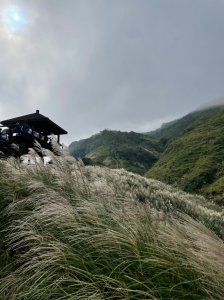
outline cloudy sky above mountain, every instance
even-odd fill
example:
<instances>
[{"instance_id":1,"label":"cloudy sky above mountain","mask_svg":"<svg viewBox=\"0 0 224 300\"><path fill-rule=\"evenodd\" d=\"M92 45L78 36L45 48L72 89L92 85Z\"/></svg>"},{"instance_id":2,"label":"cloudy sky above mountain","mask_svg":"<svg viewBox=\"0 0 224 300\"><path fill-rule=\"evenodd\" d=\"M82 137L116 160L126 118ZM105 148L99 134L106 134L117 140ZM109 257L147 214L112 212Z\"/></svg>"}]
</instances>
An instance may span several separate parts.
<instances>
[{"instance_id":1,"label":"cloudy sky above mountain","mask_svg":"<svg viewBox=\"0 0 224 300\"><path fill-rule=\"evenodd\" d=\"M209 100L224 96L224 14L224 0L62 0L0 0L0 120L19 115L33 112L37 109L70 132L64 140L65 143L83 138L106 128L130 131L149 131L164 122L188 113Z\"/></svg>"}]
</instances>

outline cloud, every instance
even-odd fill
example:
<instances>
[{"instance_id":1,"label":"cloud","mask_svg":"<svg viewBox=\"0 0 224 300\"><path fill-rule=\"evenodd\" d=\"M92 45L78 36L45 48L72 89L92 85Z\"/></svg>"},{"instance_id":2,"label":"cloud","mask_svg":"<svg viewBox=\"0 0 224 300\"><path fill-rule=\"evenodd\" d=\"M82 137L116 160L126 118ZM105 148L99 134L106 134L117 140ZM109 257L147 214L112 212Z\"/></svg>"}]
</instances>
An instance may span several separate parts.
<instances>
[{"instance_id":1,"label":"cloud","mask_svg":"<svg viewBox=\"0 0 224 300\"><path fill-rule=\"evenodd\" d=\"M85 137L105 128L141 131L151 129L152 125L186 113L211 99L224 95L224 88L222 80L224 73L224 43L223 38L224 24L223 15L224 1L200 0L196 1L162 0L115 0L111 1L97 0L47 0L29 1L21 0L11 1L3 0L0 12L9 5L17 5L29 21L26 31L8 34L0 23L0 109L0 119L32 112L39 108L41 112L51 118L71 133L63 141L68 142Z\"/></svg>"}]
</instances>

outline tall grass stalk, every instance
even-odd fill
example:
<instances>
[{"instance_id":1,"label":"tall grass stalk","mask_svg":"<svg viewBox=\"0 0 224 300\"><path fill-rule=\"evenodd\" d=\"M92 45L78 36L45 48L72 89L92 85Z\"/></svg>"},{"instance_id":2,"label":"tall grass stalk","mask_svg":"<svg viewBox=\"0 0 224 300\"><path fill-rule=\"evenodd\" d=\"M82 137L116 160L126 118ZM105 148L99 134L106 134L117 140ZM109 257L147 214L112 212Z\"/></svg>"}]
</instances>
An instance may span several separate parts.
<instances>
[{"instance_id":1,"label":"tall grass stalk","mask_svg":"<svg viewBox=\"0 0 224 300\"><path fill-rule=\"evenodd\" d=\"M103 299L224 299L224 275L223 212L216 206L207 202L204 198L183 193L157 181L145 179L122 170L112 170L95 167L84 167L82 163L77 161L64 152L57 156L51 153L53 164L45 166L41 163L31 166L21 165L14 158L0 163L0 250L0 298L4 300Z\"/></svg>"}]
</instances>

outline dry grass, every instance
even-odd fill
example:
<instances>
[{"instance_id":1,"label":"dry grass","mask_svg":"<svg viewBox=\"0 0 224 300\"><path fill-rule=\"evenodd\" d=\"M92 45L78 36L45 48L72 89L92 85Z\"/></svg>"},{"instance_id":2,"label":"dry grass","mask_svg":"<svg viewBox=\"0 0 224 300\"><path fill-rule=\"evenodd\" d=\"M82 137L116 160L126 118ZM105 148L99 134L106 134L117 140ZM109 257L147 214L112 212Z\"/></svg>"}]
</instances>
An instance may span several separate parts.
<instances>
[{"instance_id":1,"label":"dry grass","mask_svg":"<svg viewBox=\"0 0 224 300\"><path fill-rule=\"evenodd\" d=\"M224 262L223 225L223 212L213 204L208 204L204 198L186 194L154 180L149 180L122 170L112 170L95 167L84 167L82 162L77 162L64 151L59 157L51 154L54 164L45 166L41 163L31 166L22 165L12 159L0 163L0 227L1 231L0 246L1 251L0 292L1 300L100 299L224 299L224 272L222 267Z\"/></svg>"}]
</instances>

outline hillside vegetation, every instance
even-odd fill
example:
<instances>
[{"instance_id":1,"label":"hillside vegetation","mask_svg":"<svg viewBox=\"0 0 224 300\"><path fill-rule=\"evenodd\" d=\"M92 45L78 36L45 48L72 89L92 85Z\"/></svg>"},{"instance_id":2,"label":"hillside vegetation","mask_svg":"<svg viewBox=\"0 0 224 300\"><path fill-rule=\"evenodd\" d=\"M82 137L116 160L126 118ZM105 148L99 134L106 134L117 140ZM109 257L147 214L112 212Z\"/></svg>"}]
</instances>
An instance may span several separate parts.
<instances>
[{"instance_id":1,"label":"hillside vegetation","mask_svg":"<svg viewBox=\"0 0 224 300\"><path fill-rule=\"evenodd\" d=\"M157 179L173 185L191 193L199 193L223 205L224 182L223 171L223 163L224 152L223 148L224 124L223 116L224 112L224 105L207 108L193 112L177 120L165 124L160 128L152 132L141 134L133 132L129 132L112 131L106 130L87 139L72 143L69 148L72 155L77 158L81 158L86 165L94 165L105 166L111 168L123 168L129 171L151 178Z\"/></svg>"},{"instance_id":2,"label":"hillside vegetation","mask_svg":"<svg viewBox=\"0 0 224 300\"><path fill-rule=\"evenodd\" d=\"M198 122L199 122L204 119L208 118L212 118L223 109L224 105L220 105L220 106L209 107L201 110L199 110L192 112L181 118L170 122L169 123L165 123L158 129L147 133L147 135L158 138L163 140L163 142L168 144L171 140L181 135L191 126L197 126Z\"/></svg>"},{"instance_id":3,"label":"hillside vegetation","mask_svg":"<svg viewBox=\"0 0 224 300\"><path fill-rule=\"evenodd\" d=\"M112 170L94 166L85 167L65 152L56 157L52 153L46 152L53 158L53 164L45 166L39 162L33 166L21 165L16 160L0 161L0 298L6 300L107 299L224 299L224 272L223 268L224 256L223 232L224 218L220 207L209 203L202 197L187 194L155 180L151 180L122 170Z\"/></svg>"},{"instance_id":4,"label":"hillside vegetation","mask_svg":"<svg viewBox=\"0 0 224 300\"><path fill-rule=\"evenodd\" d=\"M174 138L168 146L158 162L147 172L146 176L154 178L170 184L173 184L188 192L196 192L216 199L220 204L224 205L223 199L224 193L224 106L222 107L212 109L196 122L189 126L185 130L181 135Z\"/></svg>"},{"instance_id":5,"label":"hillside vegetation","mask_svg":"<svg viewBox=\"0 0 224 300\"><path fill-rule=\"evenodd\" d=\"M105 130L100 133L93 136L87 139L72 143L69 147L71 154L77 158L81 158L87 164L106 166L112 168L124 168L130 171L143 175L158 159L163 148L158 139L134 132L125 132Z\"/></svg>"}]
</instances>

